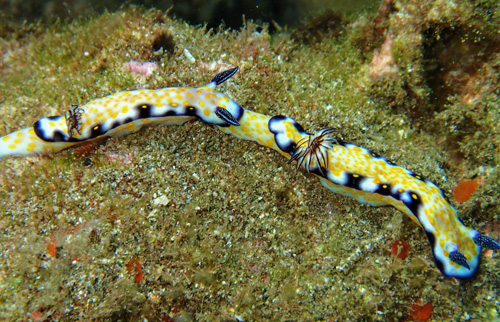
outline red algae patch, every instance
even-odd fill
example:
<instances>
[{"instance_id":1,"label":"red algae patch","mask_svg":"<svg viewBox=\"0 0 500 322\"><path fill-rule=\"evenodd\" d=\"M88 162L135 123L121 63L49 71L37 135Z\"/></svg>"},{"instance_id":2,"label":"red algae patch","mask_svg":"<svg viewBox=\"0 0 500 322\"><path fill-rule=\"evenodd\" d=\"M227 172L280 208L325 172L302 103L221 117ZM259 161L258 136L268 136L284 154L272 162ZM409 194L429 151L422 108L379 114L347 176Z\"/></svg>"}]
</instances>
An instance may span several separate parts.
<instances>
[{"instance_id":1,"label":"red algae patch","mask_svg":"<svg viewBox=\"0 0 500 322\"><path fill-rule=\"evenodd\" d=\"M461 203L465 202L469 200L476 189L478 188L479 184L477 180L467 180L469 181L464 181L457 184L453 191L453 197L457 202Z\"/></svg>"},{"instance_id":2,"label":"red algae patch","mask_svg":"<svg viewBox=\"0 0 500 322\"><path fill-rule=\"evenodd\" d=\"M47 254L53 258L56 258L57 250L55 236L54 238L52 235L51 240L47 247Z\"/></svg>"},{"instance_id":3,"label":"red algae patch","mask_svg":"<svg viewBox=\"0 0 500 322\"><path fill-rule=\"evenodd\" d=\"M429 320L431 316L433 311L433 307L432 302L429 302L423 305L420 304L420 302L415 302L417 303L412 304L410 313L412 317L415 321L420 321L424 322Z\"/></svg>"},{"instance_id":4,"label":"red algae patch","mask_svg":"<svg viewBox=\"0 0 500 322\"><path fill-rule=\"evenodd\" d=\"M390 246L392 255L398 258L403 260L406 259L409 253L410 249L410 245L406 242L402 240L396 240L392 242Z\"/></svg>"},{"instance_id":5,"label":"red algae patch","mask_svg":"<svg viewBox=\"0 0 500 322\"><path fill-rule=\"evenodd\" d=\"M140 284L143 280L143 276L142 267L137 257L133 257L126 265L127 272L131 275L134 275L134 280L136 284Z\"/></svg>"},{"instance_id":6,"label":"red algae patch","mask_svg":"<svg viewBox=\"0 0 500 322\"><path fill-rule=\"evenodd\" d=\"M84 158L94 154L98 145L96 142L87 142L77 148L73 151L73 155L78 158Z\"/></svg>"}]
</instances>

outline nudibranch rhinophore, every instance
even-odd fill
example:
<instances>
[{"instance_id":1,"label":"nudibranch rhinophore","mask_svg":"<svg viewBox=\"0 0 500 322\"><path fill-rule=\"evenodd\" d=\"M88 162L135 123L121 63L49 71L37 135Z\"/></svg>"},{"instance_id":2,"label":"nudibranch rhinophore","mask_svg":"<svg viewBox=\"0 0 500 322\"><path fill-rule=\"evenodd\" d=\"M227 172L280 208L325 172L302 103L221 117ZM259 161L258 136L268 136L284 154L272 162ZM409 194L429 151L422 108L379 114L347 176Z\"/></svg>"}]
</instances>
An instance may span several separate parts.
<instances>
[{"instance_id":1,"label":"nudibranch rhinophore","mask_svg":"<svg viewBox=\"0 0 500 322\"><path fill-rule=\"evenodd\" d=\"M473 277L479 266L481 248L500 250L500 243L494 239L464 225L442 191L436 185L411 171L391 163L384 158L364 148L343 141L335 136L336 130L329 128L322 129L312 134L308 133L294 119L283 116L269 116L245 110L226 95L215 91L215 87L233 76L238 71L236 67L216 75L207 86L192 88L165 88L154 90L135 90L116 93L80 106L75 105L62 116L45 117L37 121L32 127L17 131L0 138L0 157L22 155L29 155L58 151L89 140L135 132L144 125L160 123L170 125L176 125L197 118L208 124L216 126L222 131L242 139L254 141L275 150L310 173L319 177L322 184L333 192L352 197L361 202L376 206L391 205L408 215L414 221L423 227L431 244L437 267L444 275L464 279Z\"/></svg>"}]
</instances>

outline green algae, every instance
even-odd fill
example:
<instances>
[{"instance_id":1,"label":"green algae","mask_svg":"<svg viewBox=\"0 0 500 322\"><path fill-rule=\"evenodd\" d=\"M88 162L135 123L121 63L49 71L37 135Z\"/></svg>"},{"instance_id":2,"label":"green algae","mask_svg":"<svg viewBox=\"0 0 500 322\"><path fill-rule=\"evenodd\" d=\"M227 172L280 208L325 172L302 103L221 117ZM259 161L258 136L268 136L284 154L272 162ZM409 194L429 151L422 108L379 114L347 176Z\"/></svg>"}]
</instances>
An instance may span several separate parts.
<instances>
[{"instance_id":1,"label":"green algae","mask_svg":"<svg viewBox=\"0 0 500 322\"><path fill-rule=\"evenodd\" d=\"M24 320L40 315L43 320L135 320L218 321L240 318L246 321L279 320L408 320L413 301L434 302L434 320L496 319L499 261L485 257L476 279L458 282L443 277L433 265L431 249L422 230L393 208L373 208L329 192L314 178L286 163L280 155L253 143L240 141L197 122L177 127L150 127L131 135L108 139L84 154L76 148L47 157L2 159L0 202L1 217L0 310L1 318ZM449 193L458 181L481 174L485 182L469 202L456 206L464 223L498 238L499 208L498 99L497 58L490 56L481 66L486 72L476 77L489 83L471 105L464 91L456 92L437 112L433 108L426 79L423 45L418 39L436 19L448 26L471 24L491 31L496 23L479 24L485 17L471 13L471 9L498 10L498 4L482 1L457 6L394 2L393 12L370 11L345 26L342 32L323 35L312 43L300 42L284 34L272 36L249 20L240 31L222 30L218 33L191 26L158 12L133 7L68 24L60 23L0 44L5 58L0 72L2 88L1 135L28 125L41 116L63 113L69 106L119 91L138 87L195 86L207 83L219 68L238 65L241 71L221 89L245 108L291 116L310 131L327 126L337 127L347 141L362 145L429 178ZM370 79L367 69L375 50L383 44L386 30L394 35L393 56L400 71L399 78ZM122 69L128 60L154 59L161 65L152 77L137 77ZM389 244L396 239L405 239L412 247L408 260L393 259ZM157 57L154 43L158 33L172 35L171 48ZM139 285L125 267L133 257L139 258L144 276ZM197 59L193 64L182 54L185 47ZM52 242L58 248L54 259L46 250ZM381 25L386 29L380 34L366 32ZM412 111L418 105L425 113Z\"/></svg>"}]
</instances>

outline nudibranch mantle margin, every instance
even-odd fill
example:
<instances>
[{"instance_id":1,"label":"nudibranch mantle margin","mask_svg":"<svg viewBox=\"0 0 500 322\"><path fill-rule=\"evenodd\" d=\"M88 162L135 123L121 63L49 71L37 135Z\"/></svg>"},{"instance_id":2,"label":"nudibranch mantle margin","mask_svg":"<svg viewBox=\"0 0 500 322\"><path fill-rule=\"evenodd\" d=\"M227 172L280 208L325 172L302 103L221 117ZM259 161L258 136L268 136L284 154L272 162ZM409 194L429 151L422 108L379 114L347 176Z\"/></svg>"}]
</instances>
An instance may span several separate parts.
<instances>
[{"instance_id":1,"label":"nudibranch mantle margin","mask_svg":"<svg viewBox=\"0 0 500 322\"><path fill-rule=\"evenodd\" d=\"M351 197L374 206L392 205L423 227L431 244L436 265L444 275L464 279L473 277L479 267L481 248L500 250L500 244L492 238L464 225L442 191L435 184L404 168L391 163L384 158L364 148L346 142L335 137L336 129L326 128L310 134L292 118L278 115L273 117L244 109L226 95L215 91L215 87L233 76L238 71L236 67L218 74L206 86L194 88L165 88L154 90L134 90L116 93L90 102L82 106L74 106L63 116L46 117L39 120L31 127L17 131L0 138L0 157L28 155L59 151L79 143L105 137L120 135L136 131L145 125L157 123L175 125L197 118L206 123L218 127L221 131L246 140L250 140L275 150L310 173L319 177L322 184L333 192Z\"/></svg>"}]
</instances>

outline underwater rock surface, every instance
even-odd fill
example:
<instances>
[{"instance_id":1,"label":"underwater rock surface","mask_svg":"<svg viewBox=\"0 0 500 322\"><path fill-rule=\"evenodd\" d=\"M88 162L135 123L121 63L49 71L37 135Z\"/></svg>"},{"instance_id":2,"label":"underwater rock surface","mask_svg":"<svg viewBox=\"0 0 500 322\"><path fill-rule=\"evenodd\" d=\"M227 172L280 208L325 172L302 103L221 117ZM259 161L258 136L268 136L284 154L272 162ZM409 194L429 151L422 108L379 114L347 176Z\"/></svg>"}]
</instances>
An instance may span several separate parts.
<instances>
[{"instance_id":1,"label":"underwater rock surface","mask_svg":"<svg viewBox=\"0 0 500 322\"><path fill-rule=\"evenodd\" d=\"M238 140L202 124L194 123L175 127L150 127L133 134L77 147L49 156L7 159L0 161L0 246L0 317L9 320L162 320L166 321L351 320L411 320L418 305L432 307L431 320L490 320L498 318L499 263L497 254L485 253L476 279L458 282L442 276L433 261L423 230L392 207L371 207L329 192L303 171L298 173L278 154L252 143ZM247 20L242 30L215 32L181 22L162 12L134 7L68 23L27 26L1 42L0 85L0 136L29 125L42 116L61 114L73 104L83 104L95 98L126 89L205 85L216 72L238 65L241 71L220 90L247 109L267 114L292 116L308 130L330 126L339 129L346 140L361 145L429 178L445 191L465 223L499 239L499 159L498 50L494 50L500 19L498 3L491 1L454 3L446 1L413 2L383 1L377 9L353 17L324 12L290 33L269 33L266 27ZM470 199L460 205L453 200L451 192L459 182L477 178L479 186ZM158 67L150 74L134 73L122 66L130 61L156 63ZM391 253L391 244L398 239L412 246L404 260Z\"/></svg>"}]
</instances>

